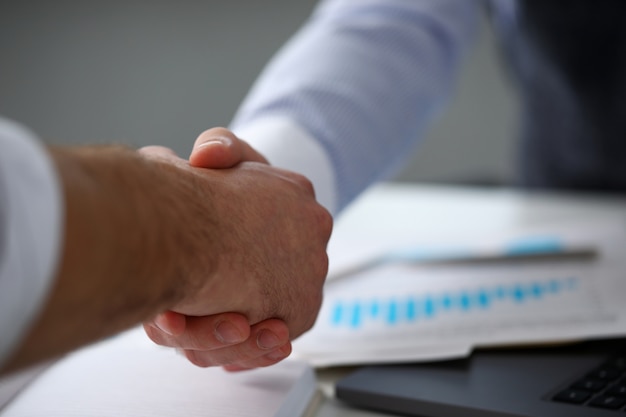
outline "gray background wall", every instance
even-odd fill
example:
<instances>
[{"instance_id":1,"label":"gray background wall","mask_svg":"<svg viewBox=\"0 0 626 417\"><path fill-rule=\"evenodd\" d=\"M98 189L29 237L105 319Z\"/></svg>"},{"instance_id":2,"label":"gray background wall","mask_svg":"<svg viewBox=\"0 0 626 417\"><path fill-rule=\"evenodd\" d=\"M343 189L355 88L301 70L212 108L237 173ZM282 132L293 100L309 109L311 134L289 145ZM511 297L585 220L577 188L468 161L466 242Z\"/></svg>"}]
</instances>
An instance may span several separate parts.
<instances>
[{"instance_id":1,"label":"gray background wall","mask_svg":"<svg viewBox=\"0 0 626 417\"><path fill-rule=\"evenodd\" d=\"M0 114L28 125L47 142L60 144L124 142L135 146L159 144L171 147L181 155L187 155L197 134L208 127L228 124L234 111L259 72L270 57L306 18L315 4L316 0L186 0L177 2L164 0L54 1L33 0L29 2L0 2ZM485 23L476 46L464 67L457 94L442 120L438 122L418 149L411 164L397 176L399 180L438 182L507 182L511 177L511 157L516 120L515 97L500 70L489 25Z\"/></svg>"}]
</instances>

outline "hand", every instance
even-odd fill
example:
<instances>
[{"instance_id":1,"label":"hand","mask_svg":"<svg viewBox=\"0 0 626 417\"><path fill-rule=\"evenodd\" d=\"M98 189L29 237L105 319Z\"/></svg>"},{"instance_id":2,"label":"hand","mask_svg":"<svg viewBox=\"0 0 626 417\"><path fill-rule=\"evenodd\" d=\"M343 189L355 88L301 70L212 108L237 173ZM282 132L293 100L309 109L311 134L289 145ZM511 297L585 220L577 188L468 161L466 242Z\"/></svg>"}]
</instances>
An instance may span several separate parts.
<instances>
[{"instance_id":1,"label":"hand","mask_svg":"<svg viewBox=\"0 0 626 417\"><path fill-rule=\"evenodd\" d=\"M227 370L249 369L254 367L271 365L288 356L291 351L288 331L285 322L274 319L264 320L251 327L243 316L232 313L228 313L202 317L188 317L172 312L166 312L144 327L147 333L156 343L185 350L186 356L194 363L201 366L224 365ZM226 129L216 128L205 132L196 140L189 164L196 167L229 168L243 161L254 161L266 163L266 160L246 143L238 139Z\"/></svg>"},{"instance_id":2,"label":"hand","mask_svg":"<svg viewBox=\"0 0 626 417\"><path fill-rule=\"evenodd\" d=\"M224 313L201 317L187 316L169 311L160 315L152 322L144 325L144 329L150 338L159 345L177 348L194 364L201 367L220 366L229 371L237 371L272 365L286 358L291 352L291 343L289 339L289 331L285 322L278 319L268 319L251 326L244 315L237 313Z\"/></svg>"},{"instance_id":3,"label":"hand","mask_svg":"<svg viewBox=\"0 0 626 417\"><path fill-rule=\"evenodd\" d=\"M200 168L211 168L215 169L222 168L233 168L238 164L245 161L252 162L259 162L268 164L266 158L255 150L246 142L240 139L227 129L219 127L204 131L196 140L193 149L189 158L189 165Z\"/></svg>"},{"instance_id":4,"label":"hand","mask_svg":"<svg viewBox=\"0 0 626 417\"><path fill-rule=\"evenodd\" d=\"M271 167L264 163L247 161L225 169L195 168L166 148L154 147L138 152L122 146L51 147L50 156L63 189L64 212L63 239L53 287L40 313L0 372L9 372L59 355L124 330L168 310L186 316L182 328L189 327L189 336L183 347L205 346L196 329L208 319L218 335L244 340L239 348L221 352L211 361L190 355L190 359L201 364L230 363L232 368L262 365L276 359L255 357L252 365L244 354L253 344L269 353L275 344L284 346L275 354L288 355L290 347L285 341L302 333L312 326L320 306L323 282L327 269L326 245L330 235L331 217L315 200L311 184L301 176ZM229 312L236 313L219 322L212 315ZM274 318L283 320L287 327L282 327ZM239 336L242 318L245 327ZM232 327L228 330L228 323L239 323Z\"/></svg>"},{"instance_id":5,"label":"hand","mask_svg":"<svg viewBox=\"0 0 626 417\"><path fill-rule=\"evenodd\" d=\"M269 317L286 317L291 336L295 337L312 326L315 316L308 313L319 308L323 282L327 269L328 260L325 250L330 234L332 220L328 212L315 201L311 183L300 175L256 162L242 162L232 169L210 170L194 168L165 148L144 148L143 154L156 162L160 160L164 169L169 166L178 173L175 183L162 184L162 193L169 192L167 203L185 208L184 223L178 223L178 237L186 247L178 250L180 258L175 262L198 288L195 292L188 294L173 310L184 314L199 316L234 310L244 313L253 324ZM201 241L206 247L197 246ZM154 209L163 212L164 207Z\"/></svg>"},{"instance_id":6,"label":"hand","mask_svg":"<svg viewBox=\"0 0 626 417\"><path fill-rule=\"evenodd\" d=\"M287 357L291 352L291 343L289 337L289 331L285 322L277 319L269 319L251 326L245 316L235 313L225 313L202 317L192 317L169 311L157 316L152 322L144 324L144 328L149 337L157 344L181 349L191 362L199 366L222 366L227 370L233 371L272 365ZM190 157L190 165L203 168L230 168L243 161L255 161L267 163L266 159L247 144L225 128L213 128L202 133L195 142L193 151Z\"/></svg>"}]
</instances>

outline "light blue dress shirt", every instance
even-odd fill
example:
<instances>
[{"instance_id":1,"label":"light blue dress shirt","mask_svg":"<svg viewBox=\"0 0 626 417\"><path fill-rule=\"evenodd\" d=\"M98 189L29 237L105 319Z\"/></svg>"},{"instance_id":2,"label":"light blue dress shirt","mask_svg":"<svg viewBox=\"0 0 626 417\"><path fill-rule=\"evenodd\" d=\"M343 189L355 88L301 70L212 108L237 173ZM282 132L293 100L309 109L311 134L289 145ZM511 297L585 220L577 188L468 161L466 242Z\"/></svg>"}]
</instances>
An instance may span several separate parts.
<instances>
[{"instance_id":1,"label":"light blue dress shirt","mask_svg":"<svg viewBox=\"0 0 626 417\"><path fill-rule=\"evenodd\" d=\"M339 211L373 182L395 173L411 152L453 91L460 62L474 40L478 20L485 4L478 0L327 0L320 3L309 20L272 60L258 80L236 115L232 127L236 131L262 118L287 117L322 146L332 166L336 198L335 211ZM505 26L513 20L514 0L491 1L494 18Z\"/></svg>"}]
</instances>

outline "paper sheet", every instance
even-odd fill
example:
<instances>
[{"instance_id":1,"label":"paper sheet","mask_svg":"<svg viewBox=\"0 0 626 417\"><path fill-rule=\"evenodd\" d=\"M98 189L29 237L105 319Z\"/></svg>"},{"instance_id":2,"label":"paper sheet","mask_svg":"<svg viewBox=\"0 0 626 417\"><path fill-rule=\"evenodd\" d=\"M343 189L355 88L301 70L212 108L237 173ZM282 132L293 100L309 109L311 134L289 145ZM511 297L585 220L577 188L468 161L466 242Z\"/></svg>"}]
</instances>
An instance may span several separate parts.
<instances>
[{"instance_id":1,"label":"paper sheet","mask_svg":"<svg viewBox=\"0 0 626 417\"><path fill-rule=\"evenodd\" d=\"M601 227L583 228L569 224L558 236L574 241L592 243L598 248L599 256L593 259L576 259L427 265L394 263L380 265L361 272L350 278L327 282L322 308L313 329L295 342L294 355L319 366L443 359L466 356L474 347L519 344L549 343L626 334L626 313L622 299L626 293L626 241L620 228ZM352 251L344 261L341 257L349 245L335 245L335 259L341 267L357 259ZM380 240L368 250L360 240L360 253L373 253L382 247ZM529 233L517 230L512 234Z\"/></svg>"}]
</instances>

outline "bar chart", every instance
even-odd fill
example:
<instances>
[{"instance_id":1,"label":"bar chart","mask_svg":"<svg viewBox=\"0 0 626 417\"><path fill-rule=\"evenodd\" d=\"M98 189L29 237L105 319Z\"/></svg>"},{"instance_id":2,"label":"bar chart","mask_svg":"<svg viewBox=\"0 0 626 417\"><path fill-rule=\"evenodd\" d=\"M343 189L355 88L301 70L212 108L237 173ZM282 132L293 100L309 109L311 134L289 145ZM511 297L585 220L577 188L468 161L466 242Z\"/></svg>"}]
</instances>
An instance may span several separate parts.
<instances>
[{"instance_id":1,"label":"bar chart","mask_svg":"<svg viewBox=\"0 0 626 417\"><path fill-rule=\"evenodd\" d=\"M577 290L579 281L576 277L551 278L543 281L511 283L473 289L390 297L350 298L335 299L326 319L331 326L358 329L371 322L392 326L404 323L418 324L422 321L431 321L450 313L463 314L476 314L482 312L488 313L492 309L504 304L520 308L531 308L538 303L549 303L558 298Z\"/></svg>"}]
</instances>

